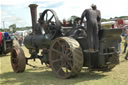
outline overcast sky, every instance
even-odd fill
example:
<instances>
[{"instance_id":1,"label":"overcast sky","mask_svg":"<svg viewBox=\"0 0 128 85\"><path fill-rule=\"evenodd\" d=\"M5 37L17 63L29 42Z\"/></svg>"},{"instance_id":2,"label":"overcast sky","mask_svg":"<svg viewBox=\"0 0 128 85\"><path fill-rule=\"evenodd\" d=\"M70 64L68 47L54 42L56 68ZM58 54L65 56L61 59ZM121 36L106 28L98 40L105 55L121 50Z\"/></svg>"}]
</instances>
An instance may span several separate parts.
<instances>
[{"instance_id":1,"label":"overcast sky","mask_svg":"<svg viewBox=\"0 0 128 85\"><path fill-rule=\"evenodd\" d=\"M38 9L37 7L38 14L37 14L39 18L39 13L43 12L46 9L54 9L56 12L60 20L65 19L63 18L68 19L70 16L75 15L80 17L84 9L90 8L91 4L96 4L98 9L101 11L102 18L108 18L118 16L128 16L128 0L1 0L0 3L0 28L3 28L3 22L4 20L5 27L8 28L8 26L12 24L16 24L17 26L18 27L31 26L31 19L30 10L28 6L30 4L38 4Z\"/></svg>"}]
</instances>

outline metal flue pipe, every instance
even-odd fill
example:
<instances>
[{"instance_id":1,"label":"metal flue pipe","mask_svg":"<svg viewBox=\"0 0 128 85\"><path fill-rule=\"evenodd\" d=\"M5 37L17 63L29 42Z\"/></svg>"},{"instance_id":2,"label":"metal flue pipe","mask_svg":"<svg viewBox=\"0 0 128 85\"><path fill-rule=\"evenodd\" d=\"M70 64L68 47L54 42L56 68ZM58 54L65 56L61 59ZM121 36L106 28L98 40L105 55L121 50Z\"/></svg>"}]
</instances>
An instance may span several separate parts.
<instances>
[{"instance_id":1,"label":"metal flue pipe","mask_svg":"<svg viewBox=\"0 0 128 85\"><path fill-rule=\"evenodd\" d=\"M36 23L37 23L37 6L39 5L35 4L30 4L29 6L30 8L32 21L32 33L34 31Z\"/></svg>"}]
</instances>

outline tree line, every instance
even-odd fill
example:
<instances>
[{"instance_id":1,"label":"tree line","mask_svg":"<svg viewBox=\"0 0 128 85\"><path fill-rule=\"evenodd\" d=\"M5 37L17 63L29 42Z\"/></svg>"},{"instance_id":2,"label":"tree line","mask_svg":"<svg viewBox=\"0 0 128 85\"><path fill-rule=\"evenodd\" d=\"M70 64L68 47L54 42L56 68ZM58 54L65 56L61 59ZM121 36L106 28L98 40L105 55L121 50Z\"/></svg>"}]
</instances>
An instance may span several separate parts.
<instances>
[{"instance_id":1,"label":"tree line","mask_svg":"<svg viewBox=\"0 0 128 85\"><path fill-rule=\"evenodd\" d=\"M11 33L15 33L16 31L20 31L32 29L32 26L20 27L16 27L16 24L13 24L8 27L10 28L0 29L0 32L6 32L4 31Z\"/></svg>"},{"instance_id":2,"label":"tree line","mask_svg":"<svg viewBox=\"0 0 128 85\"><path fill-rule=\"evenodd\" d=\"M12 24L8 27L10 28L1 29L0 27L0 32L6 32L4 31L9 32L10 32L13 33L11 32L15 33L15 32L20 30L20 31L32 29L32 26L20 27L16 27L16 24ZM109 17L111 18L107 19L102 18L101 21L102 22L110 21L116 19L128 19L128 16L121 16L119 17L113 17L115 18ZM79 17L74 15L72 16L67 19L62 19L65 20L67 21L65 22L70 22L72 19L72 23L76 18L81 18ZM107 27L108 27L108 25L104 25ZM109 26L110 26L110 25L109 24Z\"/></svg>"}]
</instances>

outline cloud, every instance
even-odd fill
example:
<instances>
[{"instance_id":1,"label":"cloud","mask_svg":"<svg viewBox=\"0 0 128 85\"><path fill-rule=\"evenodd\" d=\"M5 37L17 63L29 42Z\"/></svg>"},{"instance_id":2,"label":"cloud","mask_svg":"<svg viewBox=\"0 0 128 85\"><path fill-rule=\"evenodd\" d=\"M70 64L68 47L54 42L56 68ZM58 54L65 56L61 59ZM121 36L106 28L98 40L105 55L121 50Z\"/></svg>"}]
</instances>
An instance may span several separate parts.
<instances>
[{"instance_id":1,"label":"cloud","mask_svg":"<svg viewBox=\"0 0 128 85\"><path fill-rule=\"evenodd\" d=\"M31 24L26 21L25 19L14 15L8 14L8 12L2 10L1 13L1 17L2 15L1 20L1 29L3 27L2 24L3 20L5 23L5 29L7 26L7 28L12 24L17 24L18 27L24 26L22 27L26 26L27 23L29 27ZM30 20L29 19L29 21L30 21Z\"/></svg>"},{"instance_id":2,"label":"cloud","mask_svg":"<svg viewBox=\"0 0 128 85\"><path fill-rule=\"evenodd\" d=\"M8 0L2 0L1 3L1 5L18 5L24 3L24 0L10 0L12 1Z\"/></svg>"},{"instance_id":3,"label":"cloud","mask_svg":"<svg viewBox=\"0 0 128 85\"><path fill-rule=\"evenodd\" d=\"M62 6L64 2L62 1L60 2L51 2L39 3L41 4L40 8L56 8Z\"/></svg>"},{"instance_id":4,"label":"cloud","mask_svg":"<svg viewBox=\"0 0 128 85\"><path fill-rule=\"evenodd\" d=\"M60 20L62 20L64 18L68 19L70 16L75 15L80 17L84 9L90 8L90 5L93 3L97 5L98 9L102 10L101 11L102 18L108 18L118 16L124 16L128 15L128 8L127 6L128 0L96 0L10 0L2 0L0 5L2 12L2 17L5 17L1 19L4 20L8 23L7 26L12 23L16 23L18 27L19 26L22 26L31 25L31 19L30 10L28 6L30 4L38 4L38 6L37 11L38 11L37 15L39 16L39 13L43 12L46 9L51 9L55 10ZM2 22L0 25L1 25L0 27L2 26ZM5 12L7 13L3 13L3 11Z\"/></svg>"}]
</instances>

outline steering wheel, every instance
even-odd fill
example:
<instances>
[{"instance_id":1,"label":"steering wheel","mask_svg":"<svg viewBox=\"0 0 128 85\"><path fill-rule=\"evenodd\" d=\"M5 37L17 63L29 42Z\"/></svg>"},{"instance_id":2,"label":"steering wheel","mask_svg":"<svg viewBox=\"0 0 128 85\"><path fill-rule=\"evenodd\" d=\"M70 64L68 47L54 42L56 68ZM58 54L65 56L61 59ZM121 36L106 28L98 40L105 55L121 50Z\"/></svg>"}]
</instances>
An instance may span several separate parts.
<instances>
[{"instance_id":1,"label":"steering wheel","mask_svg":"<svg viewBox=\"0 0 128 85\"><path fill-rule=\"evenodd\" d=\"M42 26L45 32L45 33L49 39L54 39L55 37L55 35L56 37L59 30L60 30L61 26L60 22L55 11L51 9L47 9L42 13L40 15L39 22Z\"/></svg>"}]
</instances>

